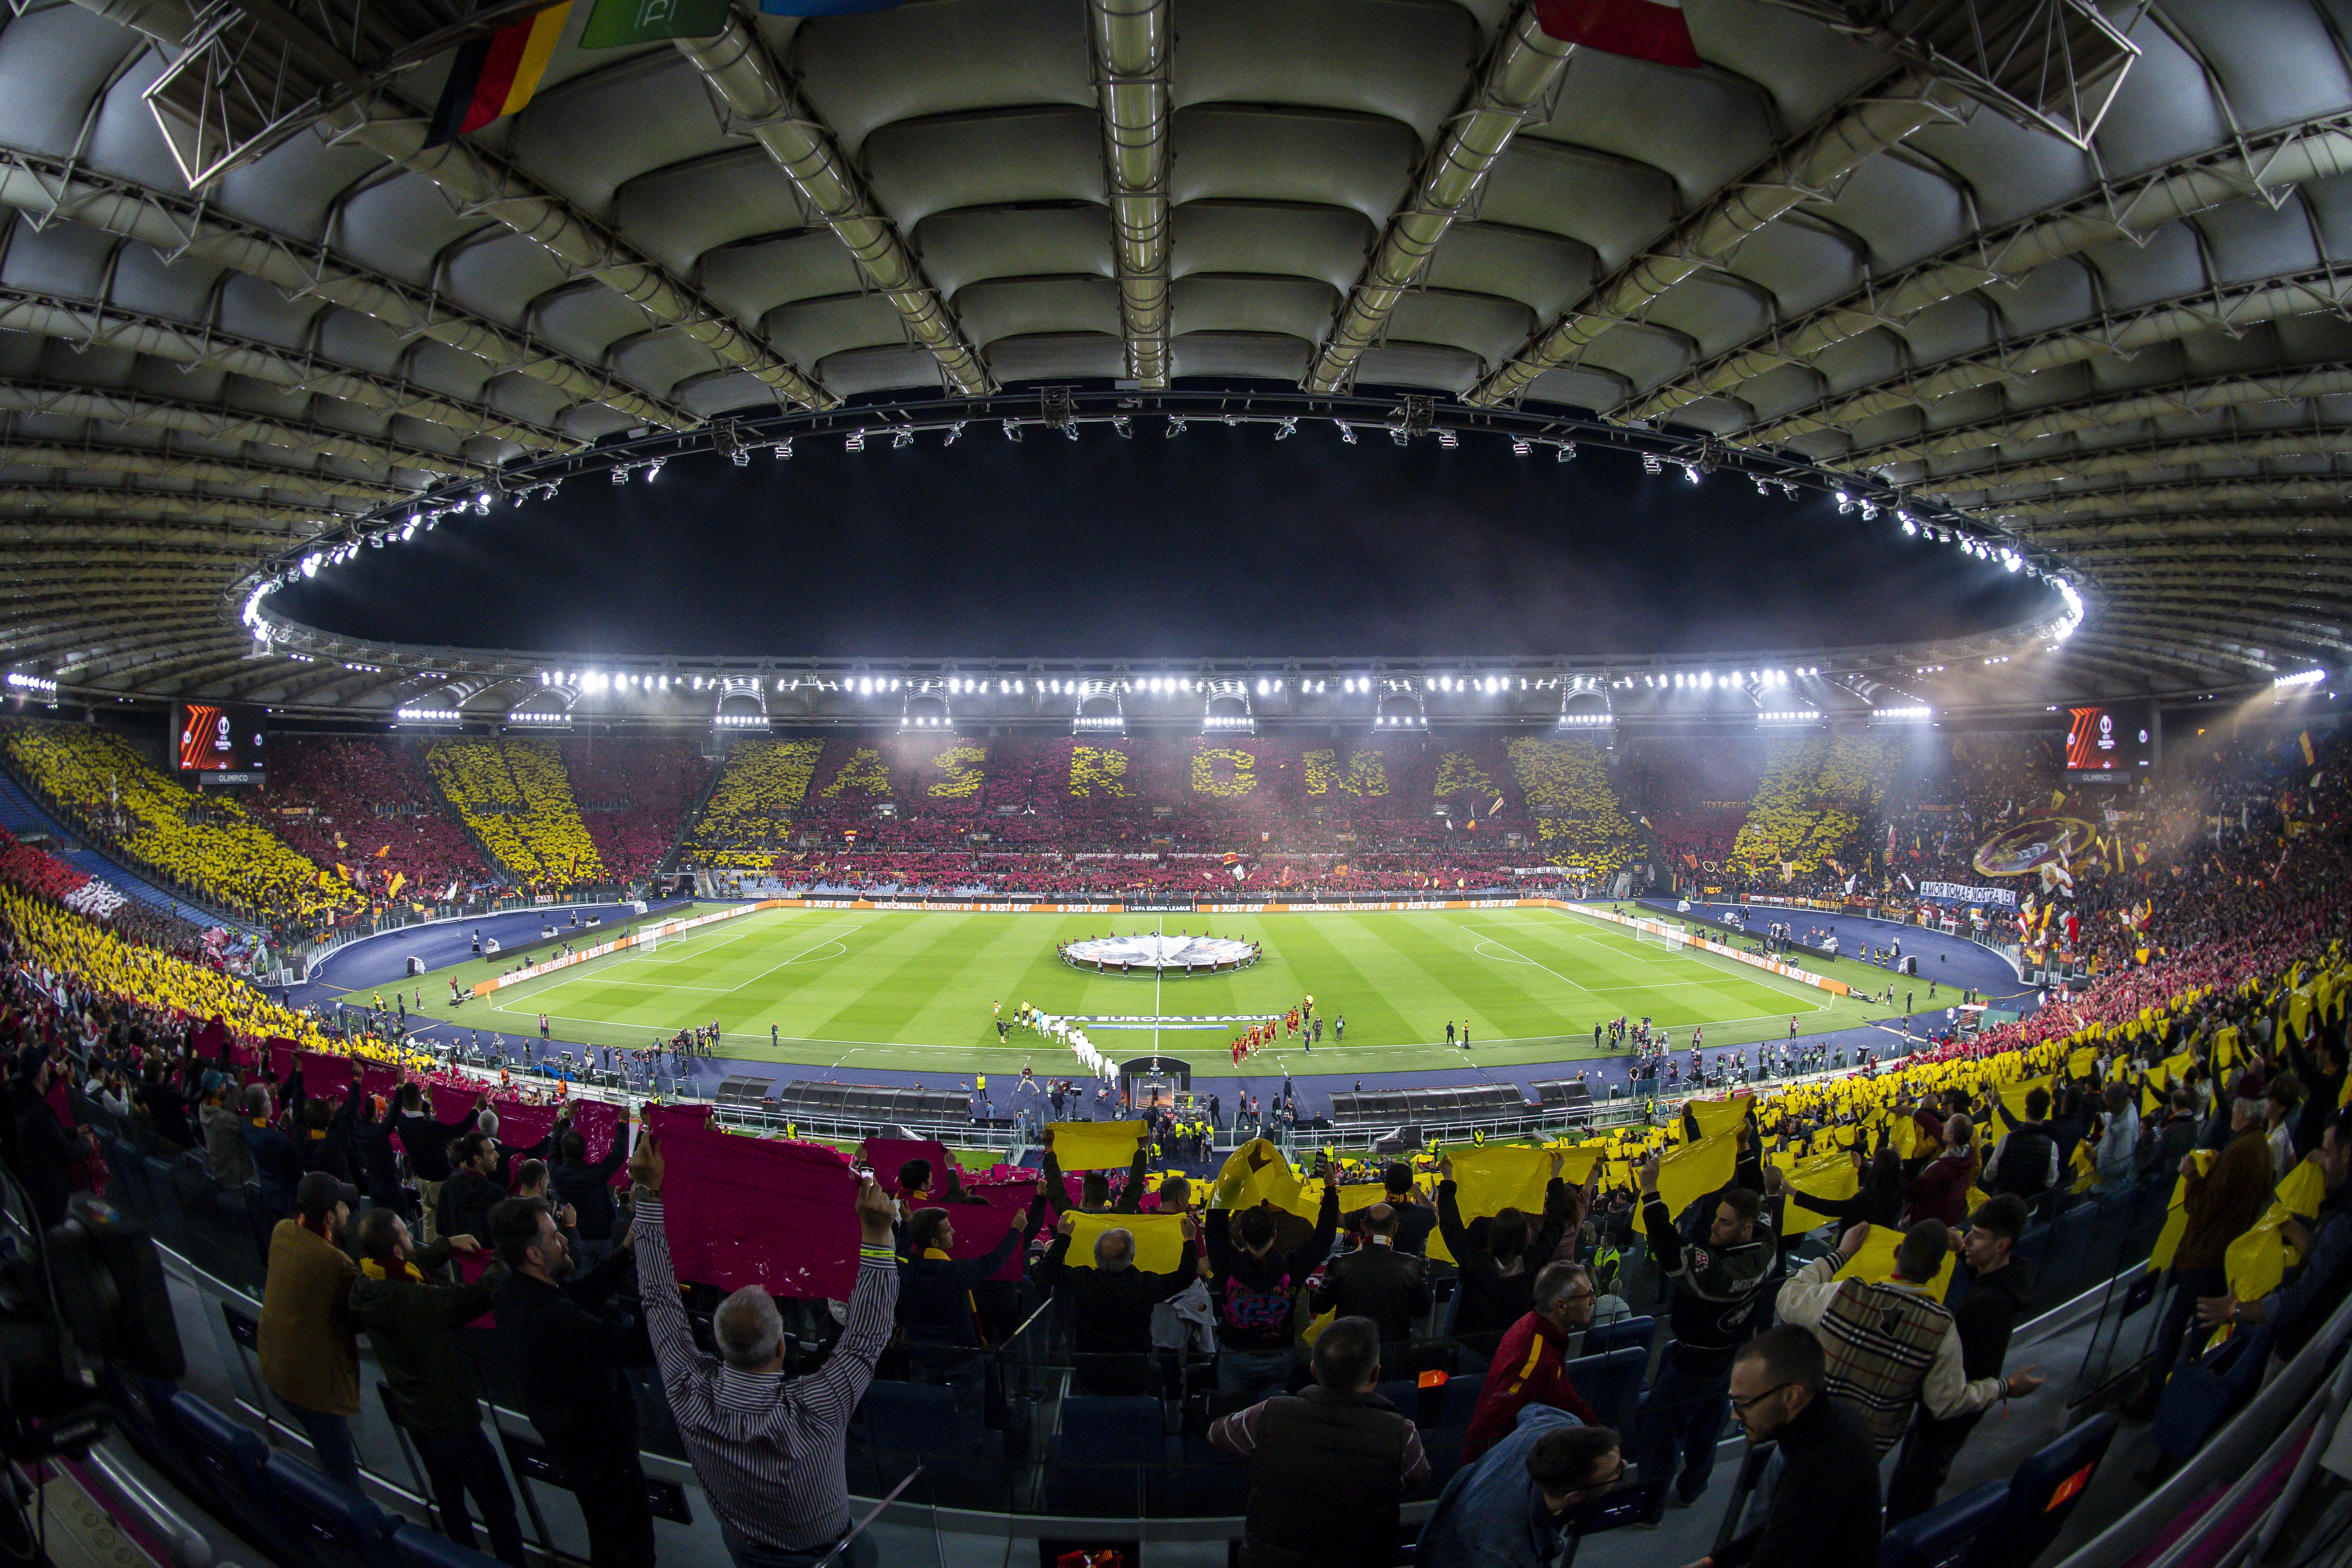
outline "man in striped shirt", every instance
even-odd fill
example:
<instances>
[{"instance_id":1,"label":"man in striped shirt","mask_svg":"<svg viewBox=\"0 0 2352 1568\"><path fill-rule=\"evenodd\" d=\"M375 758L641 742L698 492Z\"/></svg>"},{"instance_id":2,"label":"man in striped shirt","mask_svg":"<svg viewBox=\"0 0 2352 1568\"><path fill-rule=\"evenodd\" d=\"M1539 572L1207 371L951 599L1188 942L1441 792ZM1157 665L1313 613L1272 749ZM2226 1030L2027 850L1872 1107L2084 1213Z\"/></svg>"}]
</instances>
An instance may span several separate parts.
<instances>
[{"instance_id":1,"label":"man in striped shirt","mask_svg":"<svg viewBox=\"0 0 2352 1568\"><path fill-rule=\"evenodd\" d=\"M634 1246L647 1327L674 1417L738 1568L805 1568L824 1557L851 1526L845 1461L845 1431L889 1336L899 1284L893 1239L894 1203L870 1176L861 1178L856 1204L862 1232L859 1268L842 1332L831 1355L814 1373L786 1380L781 1320L772 1299L755 1286L738 1290L722 1302L712 1319L719 1359L703 1354L695 1347L667 1247L660 1194L663 1168L657 1141L647 1133L631 1158ZM870 1568L877 1558L870 1539L861 1536L841 1561L845 1568Z\"/></svg>"}]
</instances>

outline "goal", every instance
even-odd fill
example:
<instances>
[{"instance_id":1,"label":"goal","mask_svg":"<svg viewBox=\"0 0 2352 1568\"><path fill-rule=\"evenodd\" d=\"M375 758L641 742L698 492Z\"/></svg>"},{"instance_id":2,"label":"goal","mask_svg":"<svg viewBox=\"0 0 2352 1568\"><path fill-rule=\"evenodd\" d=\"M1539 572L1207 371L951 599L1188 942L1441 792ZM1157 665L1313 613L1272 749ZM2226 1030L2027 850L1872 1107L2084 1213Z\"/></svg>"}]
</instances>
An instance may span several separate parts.
<instances>
[{"instance_id":1,"label":"goal","mask_svg":"<svg viewBox=\"0 0 2352 1568\"><path fill-rule=\"evenodd\" d=\"M641 952L649 955L657 949L660 934L659 927L651 927L641 932L636 941L635 945Z\"/></svg>"},{"instance_id":2,"label":"goal","mask_svg":"<svg viewBox=\"0 0 2352 1568\"><path fill-rule=\"evenodd\" d=\"M1635 927L1636 939L1639 943L1674 949L1686 949L1689 942L1687 930L1661 923L1645 921Z\"/></svg>"}]
</instances>

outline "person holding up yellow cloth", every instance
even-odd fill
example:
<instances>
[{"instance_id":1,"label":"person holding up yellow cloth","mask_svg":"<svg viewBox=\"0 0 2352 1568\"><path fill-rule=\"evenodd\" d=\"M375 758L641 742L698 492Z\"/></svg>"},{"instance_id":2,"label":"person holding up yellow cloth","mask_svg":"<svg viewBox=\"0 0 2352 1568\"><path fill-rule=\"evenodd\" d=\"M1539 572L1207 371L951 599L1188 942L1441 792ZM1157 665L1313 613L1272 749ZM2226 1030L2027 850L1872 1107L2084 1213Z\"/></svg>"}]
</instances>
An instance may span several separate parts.
<instances>
[{"instance_id":1,"label":"person holding up yellow cloth","mask_svg":"<svg viewBox=\"0 0 2352 1568\"><path fill-rule=\"evenodd\" d=\"M2297 1353L2343 1296L2352 1277L2352 1109L2333 1110L2318 1147L2280 1187L2280 1203L2285 1204L2288 1185L2306 1173L2316 1173L2326 1191L2311 1218L2287 1217L2278 1226L2284 1242L2302 1261L2291 1277L2254 1300L2241 1300L2235 1285L2221 1295L2198 1300L2199 1321L2210 1328L2227 1324L2268 1326L2273 1331L2272 1352L2285 1359Z\"/></svg>"}]
</instances>

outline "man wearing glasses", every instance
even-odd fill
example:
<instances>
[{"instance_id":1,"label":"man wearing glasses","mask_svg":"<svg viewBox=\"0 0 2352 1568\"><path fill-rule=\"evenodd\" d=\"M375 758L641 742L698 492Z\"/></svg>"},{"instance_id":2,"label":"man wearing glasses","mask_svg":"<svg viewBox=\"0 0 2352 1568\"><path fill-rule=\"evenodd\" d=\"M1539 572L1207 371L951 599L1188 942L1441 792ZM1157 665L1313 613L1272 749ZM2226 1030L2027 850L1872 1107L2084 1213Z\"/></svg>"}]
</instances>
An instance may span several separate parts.
<instances>
[{"instance_id":1,"label":"man wearing glasses","mask_svg":"<svg viewBox=\"0 0 2352 1568\"><path fill-rule=\"evenodd\" d=\"M1597 1294L1589 1272L1582 1264L1560 1262L1546 1266L1535 1279L1532 1310L1505 1332L1487 1370L1465 1441L1464 1458L1465 1466L1512 1434L1524 1409L1538 1405L1556 1407L1590 1426L1597 1417L1570 1382L1566 1370L1572 1336L1591 1323Z\"/></svg>"},{"instance_id":2,"label":"man wearing glasses","mask_svg":"<svg viewBox=\"0 0 2352 1568\"><path fill-rule=\"evenodd\" d=\"M1821 1342L1809 1329L1786 1323L1765 1331L1742 1347L1732 1367L1729 1405L1751 1445L1777 1441L1783 1468L1764 1520L1691 1568L1871 1568L1877 1563L1882 1531L1878 1457L1868 1426L1851 1407L1822 1394L1826 1365Z\"/></svg>"},{"instance_id":3,"label":"man wearing glasses","mask_svg":"<svg viewBox=\"0 0 2352 1568\"><path fill-rule=\"evenodd\" d=\"M1607 1427L1586 1425L1561 1409L1530 1403L1520 1409L1516 1428L1475 1463L1458 1469L1447 1484L1420 1537L1416 1561L1444 1564L1476 1564L1480 1568L1544 1568L1558 1557L1562 1531L1570 1529L1583 1505L1608 1493L1627 1471L1617 1434Z\"/></svg>"}]
</instances>

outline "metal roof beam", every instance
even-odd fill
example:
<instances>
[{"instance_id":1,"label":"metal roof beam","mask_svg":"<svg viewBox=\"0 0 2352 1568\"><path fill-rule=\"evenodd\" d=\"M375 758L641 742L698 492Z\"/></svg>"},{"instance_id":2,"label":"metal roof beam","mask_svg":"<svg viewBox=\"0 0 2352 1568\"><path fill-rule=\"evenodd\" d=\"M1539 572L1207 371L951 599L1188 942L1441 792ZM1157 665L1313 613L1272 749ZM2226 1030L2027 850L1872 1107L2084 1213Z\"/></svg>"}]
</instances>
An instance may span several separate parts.
<instances>
[{"instance_id":1,"label":"metal roof beam","mask_svg":"<svg viewBox=\"0 0 2352 1568\"><path fill-rule=\"evenodd\" d=\"M2336 457L2352 451L2352 426L2267 433L2248 433L2202 440L2173 438L2094 449L2065 457L1994 465L1914 480L1906 489L1947 498L1977 492L2218 463L2260 463L2286 458ZM1998 506L2004 502L1954 503L1958 506Z\"/></svg>"},{"instance_id":2,"label":"metal roof beam","mask_svg":"<svg viewBox=\"0 0 2352 1568\"><path fill-rule=\"evenodd\" d=\"M87 226L139 241L169 257L184 255L262 279L292 297L313 295L381 322L404 340L424 337L478 358L497 373L514 374L556 388L578 402L605 405L634 419L683 430L700 422L688 411L457 306L442 294L422 291L329 254L325 245L305 246L265 229L226 217L201 196L173 195L93 174L85 166L16 148L0 147L0 206L25 211L44 223L60 216Z\"/></svg>"},{"instance_id":3,"label":"metal roof beam","mask_svg":"<svg viewBox=\"0 0 2352 1568\"><path fill-rule=\"evenodd\" d=\"M1515 400L1549 370L1575 363L1593 342L1622 322L1642 320L1670 289L1701 269L1726 267L1751 237L1803 201L1836 189L1864 163L1927 125L1954 119L1966 101L1954 89L1922 74L1909 73L1880 79L1768 156L1758 167L1675 225L1662 238L1600 279L1580 303L1537 332L1502 365L1485 376L1464 401L1486 405Z\"/></svg>"},{"instance_id":4,"label":"metal roof beam","mask_svg":"<svg viewBox=\"0 0 2352 1568\"><path fill-rule=\"evenodd\" d=\"M2280 402L2299 402L2352 394L2352 365L2330 363L2251 375L2240 371L2183 381L2124 395L2104 390L2092 397L1925 432L1823 461L1823 468L1850 472L1881 472L1900 463L1926 463L2010 445L2025 445L2114 426L2171 417L2193 417ZM2106 449L2099 447L2077 447L2089 455Z\"/></svg>"},{"instance_id":5,"label":"metal roof beam","mask_svg":"<svg viewBox=\"0 0 2352 1568\"><path fill-rule=\"evenodd\" d=\"M1351 384L1360 355L1381 341L1399 303L1423 275L1434 253L1457 218L1471 208L1516 132L1536 114L1560 79L1575 46L1552 37L1542 29L1534 0L1522 0L1498 31L1461 100L1441 128L1326 336L1301 385L1308 392L1333 392ZM1099 41L1104 13L1123 0L1094 0Z\"/></svg>"},{"instance_id":6,"label":"metal roof beam","mask_svg":"<svg viewBox=\"0 0 2352 1568\"><path fill-rule=\"evenodd\" d=\"M1129 376L1145 390L1164 390L1168 384L1170 303L1170 57L1174 46L1171 0L1090 0L1088 18L1102 121L1108 208Z\"/></svg>"},{"instance_id":7,"label":"metal roof beam","mask_svg":"<svg viewBox=\"0 0 2352 1568\"><path fill-rule=\"evenodd\" d=\"M215 405L164 398L149 394L36 380L0 380L0 413L79 419L114 426L150 426L180 435L265 447L311 458L343 458L449 478L487 474L487 467L463 458L375 437L345 432L312 420L286 419Z\"/></svg>"},{"instance_id":8,"label":"metal roof beam","mask_svg":"<svg viewBox=\"0 0 2352 1568\"><path fill-rule=\"evenodd\" d=\"M542 452L568 451L577 444L558 433L518 422L488 405L424 392L408 383L325 362L312 353L295 353L202 325L157 317L111 302L98 303L0 284L0 329L51 337L78 348L108 347L144 354L178 365L215 367L293 391L340 398L386 415L404 415L446 426L463 436L493 438Z\"/></svg>"},{"instance_id":9,"label":"metal roof beam","mask_svg":"<svg viewBox=\"0 0 2352 1568\"><path fill-rule=\"evenodd\" d=\"M2275 204L2294 186L2352 171L2352 116L2338 110L2252 137L2238 136L2139 176L2120 187L2105 185L1993 231L1971 234L1937 256L1889 279L1872 279L1840 300L1769 330L1765 344L1731 350L1645 395L1633 412L1638 417L1663 417L1709 395L1730 395L1748 381L1788 364L1807 363L1832 347L1880 328L1901 326L1933 305L1997 282L2014 282L2045 263L2117 239L2139 243L2168 223L2252 195Z\"/></svg>"},{"instance_id":10,"label":"metal roof beam","mask_svg":"<svg viewBox=\"0 0 2352 1568\"><path fill-rule=\"evenodd\" d=\"M702 75L724 104L729 131L755 139L793 183L809 210L833 231L898 314L912 341L932 353L950 390L969 395L993 392L997 384L951 310L842 148L832 130L799 93L744 18L730 11L725 30L713 38L673 40L677 48Z\"/></svg>"},{"instance_id":11,"label":"metal roof beam","mask_svg":"<svg viewBox=\"0 0 2352 1568\"><path fill-rule=\"evenodd\" d=\"M2352 281L2327 267L2226 288L2205 286L2180 296L1990 347L1902 374L1727 438L1738 446L1774 446L1813 432L1842 429L1873 417L2006 381L2022 381L2042 372L2108 354L2126 356L2210 330L2236 335L2252 326L2297 316L2339 312L2352 302Z\"/></svg>"},{"instance_id":12,"label":"metal roof beam","mask_svg":"<svg viewBox=\"0 0 2352 1568\"><path fill-rule=\"evenodd\" d=\"M0 469L34 468L79 473L111 473L135 477L181 479L191 483L258 487L320 497L326 507L343 500L358 510L415 495L413 489L313 469L250 463L165 448L0 441Z\"/></svg>"}]
</instances>

